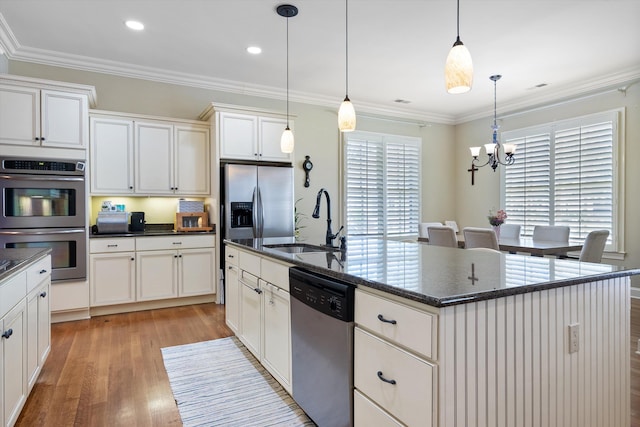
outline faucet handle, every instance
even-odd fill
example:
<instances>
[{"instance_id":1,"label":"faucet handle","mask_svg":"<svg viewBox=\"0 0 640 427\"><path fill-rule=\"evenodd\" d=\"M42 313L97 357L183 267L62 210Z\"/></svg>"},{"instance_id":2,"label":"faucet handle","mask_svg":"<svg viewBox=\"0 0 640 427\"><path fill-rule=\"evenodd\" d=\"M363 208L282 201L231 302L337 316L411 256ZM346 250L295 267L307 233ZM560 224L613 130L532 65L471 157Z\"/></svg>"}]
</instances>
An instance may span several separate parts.
<instances>
[{"instance_id":1,"label":"faucet handle","mask_svg":"<svg viewBox=\"0 0 640 427\"><path fill-rule=\"evenodd\" d=\"M344 236L340 237L340 250L342 251L346 251L347 249L347 237L343 235Z\"/></svg>"}]
</instances>

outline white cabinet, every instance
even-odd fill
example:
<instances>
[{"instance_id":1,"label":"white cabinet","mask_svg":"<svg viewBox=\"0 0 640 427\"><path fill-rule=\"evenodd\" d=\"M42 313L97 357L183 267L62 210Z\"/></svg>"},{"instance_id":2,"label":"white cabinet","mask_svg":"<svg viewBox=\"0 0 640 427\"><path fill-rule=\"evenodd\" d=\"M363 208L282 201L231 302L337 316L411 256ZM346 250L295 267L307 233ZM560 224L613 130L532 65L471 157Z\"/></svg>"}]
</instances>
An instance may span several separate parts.
<instances>
[{"instance_id":1,"label":"white cabinet","mask_svg":"<svg viewBox=\"0 0 640 427\"><path fill-rule=\"evenodd\" d=\"M210 137L208 126L176 121L142 119L134 117L110 116L103 114L94 114L91 118L91 141L90 145L91 165L91 193L108 195L125 194L148 195L189 195L193 196L210 194Z\"/></svg>"},{"instance_id":2,"label":"white cabinet","mask_svg":"<svg viewBox=\"0 0 640 427\"><path fill-rule=\"evenodd\" d=\"M10 426L14 424L26 399L28 391L26 369L26 304L24 298L0 321L1 329L1 347L3 359L2 374L3 378L3 403L4 411L3 426Z\"/></svg>"},{"instance_id":3,"label":"white cabinet","mask_svg":"<svg viewBox=\"0 0 640 427\"><path fill-rule=\"evenodd\" d=\"M254 160L264 161L291 162L293 157L291 153L283 153L280 148L280 139L288 121L284 118L262 116L229 112L217 112L218 136L220 147L220 159L227 159ZM290 120L289 126L293 129L293 124Z\"/></svg>"},{"instance_id":4,"label":"white cabinet","mask_svg":"<svg viewBox=\"0 0 640 427\"><path fill-rule=\"evenodd\" d=\"M0 419L4 426L12 426L16 421L31 389L36 380L49 353L50 347L50 308L49 299L51 264L51 256L46 256L27 268L27 269L12 276L0 283Z\"/></svg>"},{"instance_id":5,"label":"white cabinet","mask_svg":"<svg viewBox=\"0 0 640 427\"><path fill-rule=\"evenodd\" d=\"M137 301L154 300L214 293L215 244L213 235L188 236L180 235L178 236L165 236L136 238L136 271Z\"/></svg>"},{"instance_id":6,"label":"white cabinet","mask_svg":"<svg viewBox=\"0 0 640 427\"><path fill-rule=\"evenodd\" d=\"M150 194L209 195L209 129L204 127L182 126L176 126L159 122L140 122L135 122L136 193Z\"/></svg>"},{"instance_id":7,"label":"white cabinet","mask_svg":"<svg viewBox=\"0 0 640 427\"><path fill-rule=\"evenodd\" d=\"M240 303L239 298L240 294L239 281L238 254L237 250L227 245L225 248L225 272L224 276L225 288L225 293L224 297L225 303L225 317L227 326L237 335L239 335L240 317Z\"/></svg>"},{"instance_id":8,"label":"white cabinet","mask_svg":"<svg viewBox=\"0 0 640 427\"><path fill-rule=\"evenodd\" d=\"M259 361L261 358L261 342L262 320L262 290L260 289L257 277L245 271L241 271L241 276L239 280L240 286L240 300L241 306L240 310L241 316L241 329L239 337L246 346L254 355Z\"/></svg>"},{"instance_id":9,"label":"white cabinet","mask_svg":"<svg viewBox=\"0 0 640 427\"><path fill-rule=\"evenodd\" d=\"M262 364L287 391L291 394L291 327L289 299L289 280L288 273L290 265L277 262L265 257L227 245L225 249L225 287L226 323Z\"/></svg>"},{"instance_id":10,"label":"white cabinet","mask_svg":"<svg viewBox=\"0 0 640 427\"><path fill-rule=\"evenodd\" d=\"M90 129L91 141L90 148L91 194L125 194L134 192L134 131L134 120L97 117L90 117Z\"/></svg>"},{"instance_id":11,"label":"white cabinet","mask_svg":"<svg viewBox=\"0 0 640 427\"><path fill-rule=\"evenodd\" d=\"M81 93L66 92L29 87L0 84L0 143L14 145L85 149L88 141L88 96Z\"/></svg>"},{"instance_id":12,"label":"white cabinet","mask_svg":"<svg viewBox=\"0 0 640 427\"><path fill-rule=\"evenodd\" d=\"M90 294L91 306L99 306L134 302L136 297L135 288L135 238L100 238L90 240L90 253L89 257L90 263Z\"/></svg>"},{"instance_id":13,"label":"white cabinet","mask_svg":"<svg viewBox=\"0 0 640 427\"><path fill-rule=\"evenodd\" d=\"M356 426L386 425L435 426L438 422L437 417L438 409L437 356L438 318L436 314L423 311L357 289L355 307L354 354L354 422Z\"/></svg>"}]
</instances>

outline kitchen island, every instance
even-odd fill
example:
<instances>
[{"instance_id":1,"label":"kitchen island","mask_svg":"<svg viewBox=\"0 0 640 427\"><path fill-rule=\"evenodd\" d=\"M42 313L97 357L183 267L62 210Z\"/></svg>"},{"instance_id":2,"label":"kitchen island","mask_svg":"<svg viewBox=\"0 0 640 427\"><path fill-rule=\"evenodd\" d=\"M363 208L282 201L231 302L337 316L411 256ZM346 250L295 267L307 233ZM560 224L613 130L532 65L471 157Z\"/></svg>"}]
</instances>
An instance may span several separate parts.
<instances>
[{"instance_id":1,"label":"kitchen island","mask_svg":"<svg viewBox=\"0 0 640 427\"><path fill-rule=\"evenodd\" d=\"M487 426L553 425L564 426L629 426L629 278L640 270L566 260L445 248L381 239L349 240L347 251L289 253L272 246L288 242L280 239L226 241L226 245L257 256L339 279L357 286L355 309L354 400L356 425Z\"/></svg>"}]
</instances>

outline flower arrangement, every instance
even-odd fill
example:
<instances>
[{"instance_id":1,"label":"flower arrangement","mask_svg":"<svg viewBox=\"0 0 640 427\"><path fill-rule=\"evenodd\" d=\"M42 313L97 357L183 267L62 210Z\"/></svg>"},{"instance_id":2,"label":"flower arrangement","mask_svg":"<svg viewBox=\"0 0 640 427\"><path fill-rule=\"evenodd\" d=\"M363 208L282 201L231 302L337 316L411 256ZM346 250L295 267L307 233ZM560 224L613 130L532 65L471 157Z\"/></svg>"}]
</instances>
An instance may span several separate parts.
<instances>
[{"instance_id":1,"label":"flower arrangement","mask_svg":"<svg viewBox=\"0 0 640 427\"><path fill-rule=\"evenodd\" d=\"M507 214L505 210L501 209L499 209L495 214L490 209L488 218L490 225L494 226L498 226L502 225L507 218Z\"/></svg>"}]
</instances>

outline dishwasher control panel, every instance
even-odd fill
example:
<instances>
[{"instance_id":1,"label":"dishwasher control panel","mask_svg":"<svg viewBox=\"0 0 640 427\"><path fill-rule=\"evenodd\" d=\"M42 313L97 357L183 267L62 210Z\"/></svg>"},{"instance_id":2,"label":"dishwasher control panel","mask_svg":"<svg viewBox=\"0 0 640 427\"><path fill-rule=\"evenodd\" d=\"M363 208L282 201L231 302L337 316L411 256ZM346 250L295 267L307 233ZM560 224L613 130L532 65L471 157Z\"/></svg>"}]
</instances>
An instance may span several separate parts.
<instances>
[{"instance_id":1,"label":"dishwasher control panel","mask_svg":"<svg viewBox=\"0 0 640 427\"><path fill-rule=\"evenodd\" d=\"M343 321L349 322L353 321L354 311L355 287L346 283L314 273L310 273L293 267L290 271L290 295L298 300L322 313Z\"/></svg>"}]
</instances>

